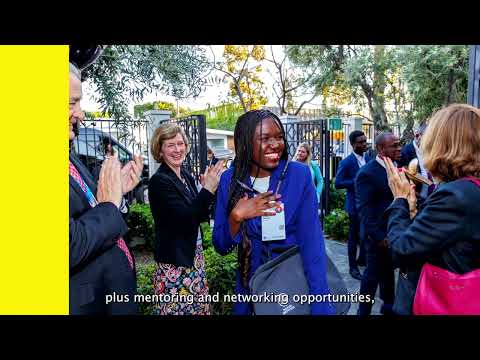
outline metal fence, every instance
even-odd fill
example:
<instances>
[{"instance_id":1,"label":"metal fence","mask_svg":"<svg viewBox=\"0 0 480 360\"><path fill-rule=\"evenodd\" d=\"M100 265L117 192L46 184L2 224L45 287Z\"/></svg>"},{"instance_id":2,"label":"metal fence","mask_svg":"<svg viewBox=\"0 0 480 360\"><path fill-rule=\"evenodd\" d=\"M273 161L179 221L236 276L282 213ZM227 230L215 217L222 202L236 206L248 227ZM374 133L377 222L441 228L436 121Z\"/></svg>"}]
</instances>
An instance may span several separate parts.
<instances>
[{"instance_id":1,"label":"metal fence","mask_svg":"<svg viewBox=\"0 0 480 360\"><path fill-rule=\"evenodd\" d=\"M85 121L78 128L78 133L73 142L74 150L76 154L97 180L101 166L108 152L113 151L118 157L121 163L124 164L133 159L133 155L141 154L144 159L144 166L141 183L134 190L127 195L129 201L137 200L143 202L146 185L148 181L148 171L149 167L148 156L148 152L149 140L147 136L147 121L143 120L137 120L119 123L111 119L93 119Z\"/></svg>"},{"instance_id":2,"label":"metal fence","mask_svg":"<svg viewBox=\"0 0 480 360\"><path fill-rule=\"evenodd\" d=\"M207 146L206 123L205 115L193 115L185 117L168 119L161 122L161 123L168 122L173 122L179 125L184 131L189 141L190 149L185 159L184 166L193 176L198 184L200 179L200 174L204 173L207 165Z\"/></svg>"},{"instance_id":3,"label":"metal fence","mask_svg":"<svg viewBox=\"0 0 480 360\"><path fill-rule=\"evenodd\" d=\"M321 169L324 180L324 189L321 200L321 212L322 222L324 216L330 212L329 205L330 184L332 177L332 156L333 150L331 144L331 134L328 128L328 119L318 119L306 121L295 121L285 122L284 125L288 146L289 157L293 157L299 144L304 143L309 144L312 150L312 160L316 161Z\"/></svg>"}]
</instances>

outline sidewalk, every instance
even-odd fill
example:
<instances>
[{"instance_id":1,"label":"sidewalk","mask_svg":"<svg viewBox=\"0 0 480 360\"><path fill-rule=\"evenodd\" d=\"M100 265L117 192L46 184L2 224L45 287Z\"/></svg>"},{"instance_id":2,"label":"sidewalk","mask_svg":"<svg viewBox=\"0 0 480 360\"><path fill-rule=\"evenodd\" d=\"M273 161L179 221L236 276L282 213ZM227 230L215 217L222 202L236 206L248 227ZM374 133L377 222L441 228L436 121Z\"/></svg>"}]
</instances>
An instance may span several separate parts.
<instances>
[{"instance_id":1,"label":"sidewalk","mask_svg":"<svg viewBox=\"0 0 480 360\"><path fill-rule=\"evenodd\" d=\"M328 255L337 267L343 278L350 293L359 293L360 285L360 281L355 279L350 276L349 271L347 248L346 243L341 242L334 240L325 239L326 250ZM379 297L379 292L378 289L372 309L372 315L380 315L380 309L383 302ZM356 315L358 307L358 303L352 303L351 307L347 315ZM365 269L364 267L359 267L362 274Z\"/></svg>"}]
</instances>

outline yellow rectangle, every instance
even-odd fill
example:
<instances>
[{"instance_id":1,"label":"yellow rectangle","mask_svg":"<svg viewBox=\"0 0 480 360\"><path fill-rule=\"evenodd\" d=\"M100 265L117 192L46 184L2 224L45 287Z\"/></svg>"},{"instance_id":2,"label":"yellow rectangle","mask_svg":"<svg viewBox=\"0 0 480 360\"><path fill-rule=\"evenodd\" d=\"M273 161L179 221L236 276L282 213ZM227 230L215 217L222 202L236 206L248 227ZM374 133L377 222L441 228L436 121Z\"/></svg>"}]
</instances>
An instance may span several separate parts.
<instances>
[{"instance_id":1,"label":"yellow rectangle","mask_svg":"<svg viewBox=\"0 0 480 360\"><path fill-rule=\"evenodd\" d=\"M0 46L0 149L4 159L0 173L1 204L0 209L0 314L68 314L68 170L68 46Z\"/></svg>"}]
</instances>

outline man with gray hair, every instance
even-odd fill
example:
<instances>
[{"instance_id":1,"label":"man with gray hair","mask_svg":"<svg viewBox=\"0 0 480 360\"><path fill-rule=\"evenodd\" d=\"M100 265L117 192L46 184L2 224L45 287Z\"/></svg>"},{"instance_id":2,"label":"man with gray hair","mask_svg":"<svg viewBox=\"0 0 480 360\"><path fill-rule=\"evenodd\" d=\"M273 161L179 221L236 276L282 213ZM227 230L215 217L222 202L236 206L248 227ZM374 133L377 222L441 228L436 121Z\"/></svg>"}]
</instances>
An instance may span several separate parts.
<instances>
[{"instance_id":1,"label":"man with gray hair","mask_svg":"<svg viewBox=\"0 0 480 360\"><path fill-rule=\"evenodd\" d=\"M143 159L139 155L122 168L118 159L113 156L106 158L100 171L97 185L88 170L75 155L71 145L77 133L78 124L85 118L80 106L80 102L82 95L81 70L70 62L69 69L69 138L71 151L69 157L69 271L70 278L69 295L69 306L70 314L135 314L139 311L133 300L136 291L136 278L132 256L122 237L128 229L123 217L129 211L123 195L130 191L138 184L143 167Z\"/></svg>"},{"instance_id":2,"label":"man with gray hair","mask_svg":"<svg viewBox=\"0 0 480 360\"><path fill-rule=\"evenodd\" d=\"M424 165L422 153L420 147L421 139L427 128L427 122L421 122L415 129L415 136L414 140L410 143L404 146L401 153L401 159L399 162L399 167L408 167L410 163L414 158L418 160L417 170L420 175L431 180L432 180L432 176L426 169ZM429 186L425 184L417 186L417 195L421 200L425 200L429 194L433 191L433 188L429 188Z\"/></svg>"}]
</instances>

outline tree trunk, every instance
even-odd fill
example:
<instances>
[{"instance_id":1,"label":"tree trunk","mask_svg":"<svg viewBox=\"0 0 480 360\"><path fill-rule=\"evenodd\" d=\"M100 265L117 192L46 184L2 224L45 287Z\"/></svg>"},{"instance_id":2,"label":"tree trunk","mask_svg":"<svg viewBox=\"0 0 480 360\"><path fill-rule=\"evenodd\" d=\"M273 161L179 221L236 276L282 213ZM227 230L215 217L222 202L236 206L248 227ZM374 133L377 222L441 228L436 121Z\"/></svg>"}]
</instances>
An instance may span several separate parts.
<instances>
[{"instance_id":1,"label":"tree trunk","mask_svg":"<svg viewBox=\"0 0 480 360\"><path fill-rule=\"evenodd\" d=\"M414 120L412 116L412 114L408 114L408 115L405 120L405 121L407 125L401 136L401 139L400 139L402 146L414 140L414 134L413 130L414 126Z\"/></svg>"},{"instance_id":2,"label":"tree trunk","mask_svg":"<svg viewBox=\"0 0 480 360\"><path fill-rule=\"evenodd\" d=\"M385 109L385 101L384 96L386 85L385 70L386 72L385 63L385 45L375 45L374 52L374 68L372 92L373 98L373 109L374 113L371 114L374 121L375 126L379 129L389 129L388 121Z\"/></svg>"}]
</instances>

